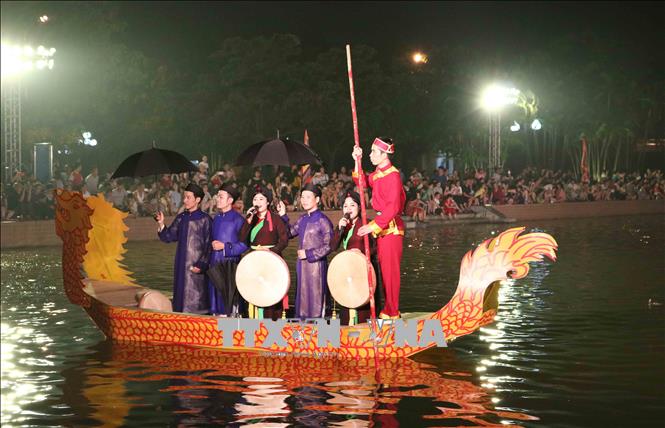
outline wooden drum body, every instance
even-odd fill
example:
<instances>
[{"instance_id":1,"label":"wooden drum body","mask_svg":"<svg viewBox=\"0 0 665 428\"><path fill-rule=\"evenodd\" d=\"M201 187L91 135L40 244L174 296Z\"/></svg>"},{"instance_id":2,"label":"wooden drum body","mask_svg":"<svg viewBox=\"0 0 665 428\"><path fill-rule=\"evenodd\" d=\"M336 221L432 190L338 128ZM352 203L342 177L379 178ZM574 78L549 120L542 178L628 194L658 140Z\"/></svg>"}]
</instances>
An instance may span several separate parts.
<instances>
[{"instance_id":1,"label":"wooden drum body","mask_svg":"<svg viewBox=\"0 0 665 428\"><path fill-rule=\"evenodd\" d=\"M333 258L329 266L327 276L328 286L332 296L340 304L348 308L356 308L366 304L369 300L370 296L367 271L367 260L365 255L358 249L352 249L341 252ZM376 274L372 265L370 263L371 280L374 287L376 286Z\"/></svg>"},{"instance_id":2,"label":"wooden drum body","mask_svg":"<svg viewBox=\"0 0 665 428\"><path fill-rule=\"evenodd\" d=\"M269 250L255 250L245 255L241 260L236 271L236 280L237 288L243 298L248 302L258 307L269 307L281 301L288 291L290 284L290 273L287 264L280 256Z\"/></svg>"}]
</instances>

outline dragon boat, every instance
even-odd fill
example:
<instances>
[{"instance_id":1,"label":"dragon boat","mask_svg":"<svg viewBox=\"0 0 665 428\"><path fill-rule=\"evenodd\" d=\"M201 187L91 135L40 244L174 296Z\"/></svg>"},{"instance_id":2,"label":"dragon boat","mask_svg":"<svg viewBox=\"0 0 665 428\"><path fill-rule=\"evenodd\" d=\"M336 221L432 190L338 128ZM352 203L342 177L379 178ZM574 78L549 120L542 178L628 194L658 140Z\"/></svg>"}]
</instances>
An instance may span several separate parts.
<instances>
[{"instance_id":1,"label":"dragon boat","mask_svg":"<svg viewBox=\"0 0 665 428\"><path fill-rule=\"evenodd\" d=\"M62 261L64 290L69 300L84 309L106 337L114 341L195 346L231 352L245 352L285 356L306 356L351 359L408 357L437 345L432 341L422 345L396 340L395 324L401 322L416 323L418 337L427 332L433 321L440 324L446 343L471 333L494 320L498 307L498 292L502 281L527 277L530 262L542 261L545 256L555 262L558 245L553 237L545 233L524 233L524 227L511 228L483 242L462 258L457 289L449 302L436 312L403 314L404 321L377 322L340 327L339 347L330 343L320 344L317 324L284 324L281 330L282 341L268 341L269 329L260 319L252 341L245 341L245 331L233 331L232 342L224 339L217 317L148 309L138 306L139 297L151 290L135 283L129 271L122 264L127 227L124 221L128 214L116 209L101 196L84 197L78 192L56 190L55 232L63 240Z\"/></svg>"}]
</instances>

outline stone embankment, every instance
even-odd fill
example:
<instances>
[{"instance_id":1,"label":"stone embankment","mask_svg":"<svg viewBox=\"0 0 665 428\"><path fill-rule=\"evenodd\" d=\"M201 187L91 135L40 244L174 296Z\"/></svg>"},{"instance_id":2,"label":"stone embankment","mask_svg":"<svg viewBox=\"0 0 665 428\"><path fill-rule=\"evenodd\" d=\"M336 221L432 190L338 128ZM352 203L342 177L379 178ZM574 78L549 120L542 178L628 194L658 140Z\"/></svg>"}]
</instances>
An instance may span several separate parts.
<instances>
[{"instance_id":1,"label":"stone embankment","mask_svg":"<svg viewBox=\"0 0 665 428\"><path fill-rule=\"evenodd\" d=\"M492 208L507 217L521 221L530 220L561 219L572 218L604 217L609 216L636 215L649 214L665 214L665 200L634 200L632 201L604 201L525 205L505 205L493 206Z\"/></svg>"}]
</instances>

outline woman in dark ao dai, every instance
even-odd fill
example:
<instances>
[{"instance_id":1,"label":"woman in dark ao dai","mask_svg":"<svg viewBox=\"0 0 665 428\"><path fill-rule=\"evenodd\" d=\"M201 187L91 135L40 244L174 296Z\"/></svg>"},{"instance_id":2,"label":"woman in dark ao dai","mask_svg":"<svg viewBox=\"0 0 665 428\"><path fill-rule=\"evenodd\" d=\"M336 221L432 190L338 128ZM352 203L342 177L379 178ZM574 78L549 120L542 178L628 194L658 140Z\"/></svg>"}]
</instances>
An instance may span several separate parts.
<instances>
[{"instance_id":1,"label":"woman in dark ao dai","mask_svg":"<svg viewBox=\"0 0 665 428\"><path fill-rule=\"evenodd\" d=\"M272 201L272 192L263 186L256 186L252 200L253 206L247 211L248 215L247 219L240 231L239 236L239 240L245 242L253 250L269 250L275 253L281 257L283 250L288 246L288 237L286 227L280 217L276 214L270 211L269 206ZM283 309L283 303L280 301L274 305L264 308L264 317L276 320L281 317Z\"/></svg>"}]
</instances>

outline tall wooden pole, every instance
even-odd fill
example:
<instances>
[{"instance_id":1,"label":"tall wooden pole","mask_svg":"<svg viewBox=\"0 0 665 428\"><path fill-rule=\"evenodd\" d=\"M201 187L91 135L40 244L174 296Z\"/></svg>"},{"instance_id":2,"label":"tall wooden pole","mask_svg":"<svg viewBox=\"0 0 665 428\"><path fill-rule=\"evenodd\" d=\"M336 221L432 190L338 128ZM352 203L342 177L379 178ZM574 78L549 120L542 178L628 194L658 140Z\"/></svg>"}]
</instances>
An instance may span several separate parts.
<instances>
[{"instance_id":1,"label":"tall wooden pole","mask_svg":"<svg viewBox=\"0 0 665 428\"><path fill-rule=\"evenodd\" d=\"M350 93L350 98L353 122L355 147L360 147L357 115L352 68L350 45L346 45L347 65ZM369 235L364 235L364 241L365 253L367 264L367 274L369 289L371 318L376 320L376 314L374 297L375 291L375 285L372 280L371 269L370 249L369 244ZM356 159L356 170L358 174L358 185L360 196L361 219L363 227L367 224L365 198L365 179L362 167L362 159Z\"/></svg>"}]
</instances>

